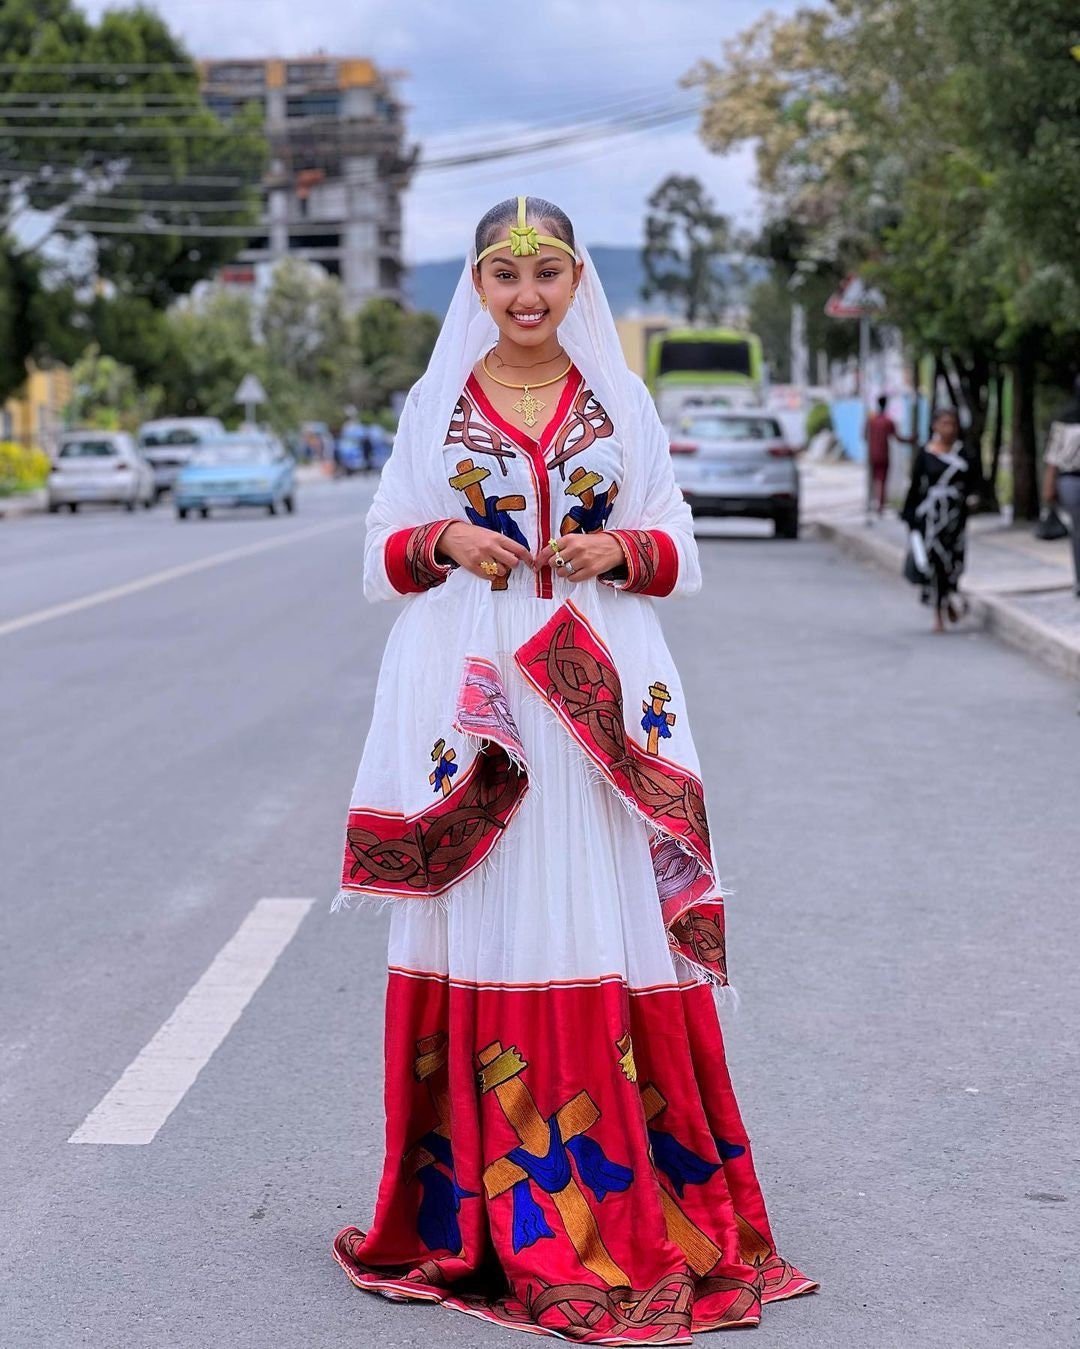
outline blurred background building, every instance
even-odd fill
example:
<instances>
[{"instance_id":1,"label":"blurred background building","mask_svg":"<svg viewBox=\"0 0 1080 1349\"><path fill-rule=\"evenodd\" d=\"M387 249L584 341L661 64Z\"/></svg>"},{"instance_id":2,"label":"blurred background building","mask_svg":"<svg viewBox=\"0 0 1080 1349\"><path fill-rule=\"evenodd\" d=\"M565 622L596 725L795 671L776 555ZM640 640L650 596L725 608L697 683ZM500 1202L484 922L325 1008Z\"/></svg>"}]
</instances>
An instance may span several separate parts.
<instances>
[{"instance_id":1,"label":"blurred background building","mask_svg":"<svg viewBox=\"0 0 1080 1349\"><path fill-rule=\"evenodd\" d=\"M403 276L401 194L409 181L418 150L406 144L403 107L395 92L393 75L364 58L336 58L319 55L300 59L212 60L200 64L205 103L226 119L254 102L261 109L270 150L262 233L255 236L220 278L232 285L254 284L257 263L274 263L291 254L319 264L342 281L347 305L354 309L375 296L401 300Z\"/></svg>"}]
</instances>

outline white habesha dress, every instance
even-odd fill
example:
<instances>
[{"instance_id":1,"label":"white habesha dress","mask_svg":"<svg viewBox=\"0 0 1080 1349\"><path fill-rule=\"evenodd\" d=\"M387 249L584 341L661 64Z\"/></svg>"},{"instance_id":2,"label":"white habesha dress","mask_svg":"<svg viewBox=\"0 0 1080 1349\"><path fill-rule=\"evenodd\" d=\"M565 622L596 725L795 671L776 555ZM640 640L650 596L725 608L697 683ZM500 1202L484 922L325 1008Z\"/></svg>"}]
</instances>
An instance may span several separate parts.
<instances>
[{"instance_id":1,"label":"white habesha dress","mask_svg":"<svg viewBox=\"0 0 1080 1349\"><path fill-rule=\"evenodd\" d=\"M467 373L437 431L422 382L410 395L368 522L365 586L369 599L408 595L388 642L348 819L341 898L392 898L385 1048L386 1157L373 1221L366 1232L349 1226L336 1237L333 1254L356 1286L396 1299L431 1300L505 1326L594 1344L687 1343L694 1331L757 1324L763 1305L816 1287L777 1253L730 1080L711 986L727 984L722 911L697 761L679 680L654 611L656 597L694 592L701 584L691 519L674 482L665 438L645 389L626 374L603 401L586 365L590 344L564 342L579 360L560 397L543 411L536 440L503 420ZM518 567L504 586L438 564L437 538L454 518L489 526L537 550L553 533L616 530L627 566L606 581L572 584L555 571Z\"/></svg>"}]
</instances>

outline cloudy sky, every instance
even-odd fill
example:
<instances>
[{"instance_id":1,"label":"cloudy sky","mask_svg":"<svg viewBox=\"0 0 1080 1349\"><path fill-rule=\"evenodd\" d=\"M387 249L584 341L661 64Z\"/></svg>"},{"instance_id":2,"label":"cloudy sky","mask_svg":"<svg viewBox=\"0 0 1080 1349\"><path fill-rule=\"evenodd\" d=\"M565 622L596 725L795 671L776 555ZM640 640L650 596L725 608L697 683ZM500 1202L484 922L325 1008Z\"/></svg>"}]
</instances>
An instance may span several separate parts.
<instances>
[{"instance_id":1,"label":"cloudy sky","mask_svg":"<svg viewBox=\"0 0 1080 1349\"><path fill-rule=\"evenodd\" d=\"M551 0L490 4L472 0L316 0L305 5L292 0L148 0L196 56L296 56L315 52L372 57L385 68L407 72L399 87L409 107L408 131L427 157L482 146L567 123L625 116L626 112L692 103L692 96L678 89L678 78L701 56L718 55L723 41L768 10L794 9L796 0ZM494 202L520 191L553 198L567 210L586 243L639 244L646 197L665 175L674 171L699 175L723 209L745 225L756 219L752 156L747 150L724 159L707 153L698 140L692 116L674 125L465 169L419 172L406 198L406 255L410 262L456 256L464 250L476 219ZM83 0L83 8L95 17L110 6L110 0Z\"/></svg>"}]
</instances>

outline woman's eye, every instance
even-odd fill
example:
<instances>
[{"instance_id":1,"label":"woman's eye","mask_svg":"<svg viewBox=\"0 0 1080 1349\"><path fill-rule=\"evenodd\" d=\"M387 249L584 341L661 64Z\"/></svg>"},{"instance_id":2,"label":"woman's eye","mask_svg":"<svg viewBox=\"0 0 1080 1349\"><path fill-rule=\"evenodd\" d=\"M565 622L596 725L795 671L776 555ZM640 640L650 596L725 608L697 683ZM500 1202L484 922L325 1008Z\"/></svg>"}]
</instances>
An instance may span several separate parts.
<instances>
[{"instance_id":1,"label":"woman's eye","mask_svg":"<svg viewBox=\"0 0 1080 1349\"><path fill-rule=\"evenodd\" d=\"M497 272L495 275L497 280L503 281L508 280L513 280L514 278L512 273L507 272Z\"/></svg>"}]
</instances>

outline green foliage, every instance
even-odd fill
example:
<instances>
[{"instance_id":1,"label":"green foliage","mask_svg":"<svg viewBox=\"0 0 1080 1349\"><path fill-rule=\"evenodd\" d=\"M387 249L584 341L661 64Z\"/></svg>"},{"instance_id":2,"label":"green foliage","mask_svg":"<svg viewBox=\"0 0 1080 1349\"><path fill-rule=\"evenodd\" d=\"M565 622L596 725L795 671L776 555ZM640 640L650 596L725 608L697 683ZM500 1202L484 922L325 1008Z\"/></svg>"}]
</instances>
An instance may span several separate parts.
<instances>
[{"instance_id":1,"label":"green foliage","mask_svg":"<svg viewBox=\"0 0 1080 1349\"><path fill-rule=\"evenodd\" d=\"M728 298L728 281L723 268L733 244L729 219L717 211L699 179L675 174L668 176L649 197L642 257L645 280L641 290L643 299L662 297L691 324L701 319L715 324L722 321Z\"/></svg>"},{"instance_id":2,"label":"green foliage","mask_svg":"<svg viewBox=\"0 0 1080 1349\"><path fill-rule=\"evenodd\" d=\"M322 421L337 427L344 419L349 404L373 417L386 415L392 393L406 390L423 372L438 332L438 320L431 314L406 312L388 300L374 300L353 316L346 315L340 281L297 259L286 259L275 270L268 293L259 311L247 295L218 289L176 307L166 318L171 358L160 374L166 411L176 415L214 415L234 423L242 413L232 399L244 374L255 373L267 391L268 403L258 414L284 434L305 421Z\"/></svg>"},{"instance_id":3,"label":"green foliage","mask_svg":"<svg viewBox=\"0 0 1080 1349\"><path fill-rule=\"evenodd\" d=\"M263 379L266 373L263 352L256 340L254 307L248 295L217 289L196 302L186 301L166 316L175 358L161 373L164 392L163 406L169 415L210 415L234 423L241 413L233 398L243 376L250 372Z\"/></svg>"},{"instance_id":4,"label":"green foliage","mask_svg":"<svg viewBox=\"0 0 1080 1349\"><path fill-rule=\"evenodd\" d=\"M807 440L811 439L822 431L834 429L829 406L823 402L816 402L809 409L806 420L806 434Z\"/></svg>"},{"instance_id":5,"label":"green foliage","mask_svg":"<svg viewBox=\"0 0 1080 1349\"><path fill-rule=\"evenodd\" d=\"M9 496L16 493L32 491L45 485L50 468L50 460L44 452L37 448L28 448L13 442L0 442L0 496Z\"/></svg>"},{"instance_id":6,"label":"green foliage","mask_svg":"<svg viewBox=\"0 0 1080 1349\"><path fill-rule=\"evenodd\" d=\"M64 415L71 423L103 429L120 429L135 431L141 422L154 416L161 406L162 390L155 386L140 386L133 369L104 354L96 344L91 344L72 368L73 394Z\"/></svg>"},{"instance_id":7,"label":"green foliage","mask_svg":"<svg viewBox=\"0 0 1080 1349\"><path fill-rule=\"evenodd\" d=\"M146 380L168 360L162 311L243 248L244 237L196 234L205 227L247 227L259 219L259 186L267 154L264 136L252 110L226 125L203 105L195 63L157 15L145 8L108 10L95 25L69 0L9 0L0 7L0 53L22 67L5 78L0 120L0 219L17 221L27 208L55 213L51 237L79 245L54 250L64 263L42 261L46 237L36 225L33 240L0 238L0 396L19 385L27 356L49 356L69 362L92 340ZM144 72L99 70L109 66L145 66Z\"/></svg>"},{"instance_id":8,"label":"green foliage","mask_svg":"<svg viewBox=\"0 0 1080 1349\"><path fill-rule=\"evenodd\" d=\"M1072 50L1080 33L1073 0L830 0L819 7L766 17L726 47L722 62L701 62L687 79L705 90L703 136L719 152L753 140L772 220L802 236L805 259L863 273L886 295L888 319L900 326L916 350L930 352L952 369L971 414L975 442L981 441L994 366L1010 365L1017 395L1012 433L1018 513L1034 508L1034 392L1037 373L1062 372L1080 359L1080 75Z\"/></svg>"}]
</instances>

